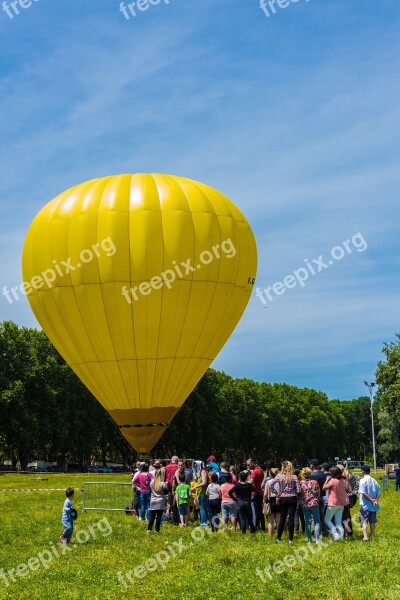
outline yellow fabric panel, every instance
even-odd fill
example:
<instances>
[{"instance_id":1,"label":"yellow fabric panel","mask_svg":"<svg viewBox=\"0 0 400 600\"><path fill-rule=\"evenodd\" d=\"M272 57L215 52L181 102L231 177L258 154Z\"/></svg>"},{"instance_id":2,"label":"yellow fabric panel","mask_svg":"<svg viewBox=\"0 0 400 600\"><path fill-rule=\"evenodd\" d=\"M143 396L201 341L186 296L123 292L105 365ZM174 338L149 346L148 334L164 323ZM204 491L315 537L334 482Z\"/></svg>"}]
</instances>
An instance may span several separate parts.
<instances>
[{"instance_id":1,"label":"yellow fabric panel","mask_svg":"<svg viewBox=\"0 0 400 600\"><path fill-rule=\"evenodd\" d=\"M67 190L44 207L33 221L26 238L23 256L23 277L28 283L35 276L48 274L52 282L32 291L28 298L41 326L67 362L107 410L117 415L150 415L152 419L173 414L180 407L231 334L248 302L254 284L257 258L255 241L248 222L237 207L221 193L201 183L175 176L156 174L126 174L92 180ZM150 450L165 428L156 431L150 427L120 430L128 440Z\"/></svg>"}]
</instances>

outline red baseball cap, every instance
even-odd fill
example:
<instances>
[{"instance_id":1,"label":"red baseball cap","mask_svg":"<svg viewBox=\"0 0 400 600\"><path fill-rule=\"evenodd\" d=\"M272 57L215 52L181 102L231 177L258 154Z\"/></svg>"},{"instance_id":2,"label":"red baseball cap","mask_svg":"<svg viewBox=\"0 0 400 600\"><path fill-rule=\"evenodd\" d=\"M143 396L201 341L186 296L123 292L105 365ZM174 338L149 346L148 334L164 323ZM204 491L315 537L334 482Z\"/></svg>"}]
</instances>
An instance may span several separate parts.
<instances>
[{"instance_id":1,"label":"red baseball cap","mask_svg":"<svg viewBox=\"0 0 400 600\"><path fill-rule=\"evenodd\" d=\"M210 461L215 461L216 459L217 458L213 455L209 456L207 460Z\"/></svg>"}]
</instances>

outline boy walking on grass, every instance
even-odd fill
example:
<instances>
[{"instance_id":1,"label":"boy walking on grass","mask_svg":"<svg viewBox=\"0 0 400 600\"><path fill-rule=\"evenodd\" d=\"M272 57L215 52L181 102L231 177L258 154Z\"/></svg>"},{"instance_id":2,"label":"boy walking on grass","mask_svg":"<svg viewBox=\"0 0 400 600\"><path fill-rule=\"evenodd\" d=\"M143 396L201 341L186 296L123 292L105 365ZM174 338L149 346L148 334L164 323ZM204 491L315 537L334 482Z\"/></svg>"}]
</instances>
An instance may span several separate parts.
<instances>
[{"instance_id":1,"label":"boy walking on grass","mask_svg":"<svg viewBox=\"0 0 400 600\"><path fill-rule=\"evenodd\" d=\"M70 487L66 491L66 499L64 503L62 517L62 523L64 527L64 531L60 537L60 540L64 543L69 543L71 539L73 532L73 521L71 515L71 511L74 507L73 505L74 489Z\"/></svg>"},{"instance_id":2,"label":"boy walking on grass","mask_svg":"<svg viewBox=\"0 0 400 600\"><path fill-rule=\"evenodd\" d=\"M189 507L189 502L191 491L190 485L185 483L185 473L179 475L179 484L176 488L175 493L176 502L178 506L180 521L180 526L182 527L186 526L188 521Z\"/></svg>"}]
</instances>

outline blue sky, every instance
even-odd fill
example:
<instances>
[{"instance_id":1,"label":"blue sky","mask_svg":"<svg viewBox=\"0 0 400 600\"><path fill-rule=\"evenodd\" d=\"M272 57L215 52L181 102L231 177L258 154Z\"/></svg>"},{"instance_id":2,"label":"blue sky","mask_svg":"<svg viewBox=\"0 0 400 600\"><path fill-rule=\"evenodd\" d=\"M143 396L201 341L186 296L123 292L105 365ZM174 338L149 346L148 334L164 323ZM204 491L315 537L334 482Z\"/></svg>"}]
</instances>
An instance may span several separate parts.
<instances>
[{"instance_id":1,"label":"blue sky","mask_svg":"<svg viewBox=\"0 0 400 600\"><path fill-rule=\"evenodd\" d=\"M330 397L345 399L365 394L364 379L372 379L383 343L399 332L399 221L400 5L394 0L316 0L291 2L267 18L256 0L170 0L126 20L115 0L38 0L11 19L0 10L1 80L0 110L1 128L1 154L0 288L21 282L20 264L23 239L31 221L41 207L64 189L88 179L114 173L155 172L173 173L200 180L224 192L241 208L254 228L259 252L257 286L267 288L304 265L304 259L328 258L331 249L360 232L368 245L364 252L353 251L319 273L265 305L254 295L243 318L213 366L233 375L323 389ZM0 318L31 326L37 324L25 297L11 305L0 296Z\"/></svg>"}]
</instances>

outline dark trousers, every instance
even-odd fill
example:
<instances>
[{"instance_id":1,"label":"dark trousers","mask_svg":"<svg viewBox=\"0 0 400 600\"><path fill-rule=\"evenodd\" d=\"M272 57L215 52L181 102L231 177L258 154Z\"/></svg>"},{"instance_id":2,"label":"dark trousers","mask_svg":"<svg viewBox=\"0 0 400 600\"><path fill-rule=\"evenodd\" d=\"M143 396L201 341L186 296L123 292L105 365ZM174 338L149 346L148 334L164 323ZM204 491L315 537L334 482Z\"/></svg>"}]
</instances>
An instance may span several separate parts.
<instances>
[{"instance_id":1,"label":"dark trousers","mask_svg":"<svg viewBox=\"0 0 400 600\"><path fill-rule=\"evenodd\" d=\"M320 521L321 525L321 534L324 535L328 535L329 533L328 529L325 522L325 507L324 500L322 497L319 502Z\"/></svg>"},{"instance_id":2,"label":"dark trousers","mask_svg":"<svg viewBox=\"0 0 400 600\"><path fill-rule=\"evenodd\" d=\"M346 538L353 534L352 523L351 519L350 506L346 505L343 510L342 520L342 524L344 529L344 533Z\"/></svg>"},{"instance_id":3,"label":"dark trousers","mask_svg":"<svg viewBox=\"0 0 400 600\"><path fill-rule=\"evenodd\" d=\"M153 526L155 520L155 529L158 533L160 531L160 527L163 513L165 511L161 510L151 510L150 512L150 516L148 524L148 530L151 531Z\"/></svg>"},{"instance_id":4,"label":"dark trousers","mask_svg":"<svg viewBox=\"0 0 400 600\"><path fill-rule=\"evenodd\" d=\"M294 533L294 517L296 509L297 503L297 496L291 496L289 497L281 497L280 500L281 511L277 537L280 540L282 536L287 518L288 518L288 523L289 539L293 541Z\"/></svg>"},{"instance_id":5,"label":"dark trousers","mask_svg":"<svg viewBox=\"0 0 400 600\"><path fill-rule=\"evenodd\" d=\"M305 520L304 513L300 498L297 498L297 503L294 520L294 525L296 533L300 532L299 531L299 525L301 522L301 529L303 534L305 531Z\"/></svg>"},{"instance_id":6,"label":"dark trousers","mask_svg":"<svg viewBox=\"0 0 400 600\"><path fill-rule=\"evenodd\" d=\"M217 531L220 525L220 520L218 516L221 511L221 500L219 499L210 499L209 502L209 506L211 514L211 523L212 529L213 531Z\"/></svg>"},{"instance_id":7,"label":"dark trousers","mask_svg":"<svg viewBox=\"0 0 400 600\"><path fill-rule=\"evenodd\" d=\"M247 530L247 526L250 526L251 533L255 533L255 528L253 520L252 510L250 502L246 501L240 502L239 500L238 505L238 511L240 518L240 525L242 534L245 534Z\"/></svg>"},{"instance_id":8,"label":"dark trousers","mask_svg":"<svg viewBox=\"0 0 400 600\"><path fill-rule=\"evenodd\" d=\"M258 496L254 496L253 501L253 509L254 523L256 530L259 530L265 532L265 519L264 515L262 511L262 495Z\"/></svg>"},{"instance_id":9,"label":"dark trousers","mask_svg":"<svg viewBox=\"0 0 400 600\"><path fill-rule=\"evenodd\" d=\"M137 489L134 490L133 508L137 515L139 516L140 512L140 491Z\"/></svg>"}]
</instances>

